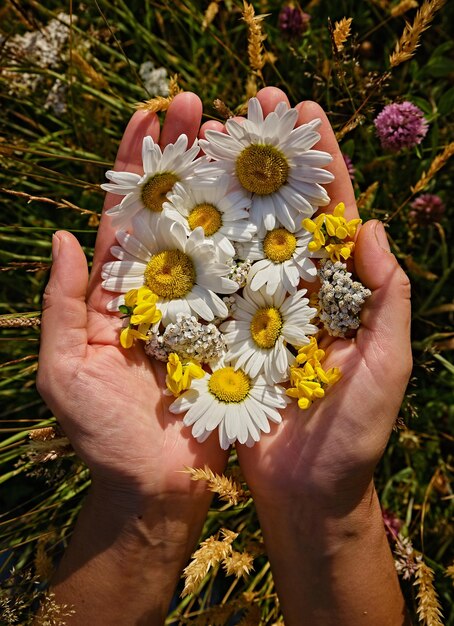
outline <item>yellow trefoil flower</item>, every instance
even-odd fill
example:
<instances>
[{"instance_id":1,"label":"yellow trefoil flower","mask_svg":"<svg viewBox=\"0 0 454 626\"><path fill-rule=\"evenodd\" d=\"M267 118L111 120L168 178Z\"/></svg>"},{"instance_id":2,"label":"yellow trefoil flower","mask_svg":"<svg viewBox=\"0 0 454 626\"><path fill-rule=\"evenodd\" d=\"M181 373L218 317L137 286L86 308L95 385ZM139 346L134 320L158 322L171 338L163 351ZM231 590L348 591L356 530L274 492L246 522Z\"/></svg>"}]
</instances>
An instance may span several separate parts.
<instances>
[{"instance_id":1,"label":"yellow trefoil flower","mask_svg":"<svg viewBox=\"0 0 454 626\"><path fill-rule=\"evenodd\" d=\"M329 244L325 246L325 250L326 250L332 262L341 261L341 258L347 260L351 256L354 249L354 242L350 241L336 244Z\"/></svg>"},{"instance_id":2,"label":"yellow trefoil flower","mask_svg":"<svg viewBox=\"0 0 454 626\"><path fill-rule=\"evenodd\" d=\"M162 317L162 313L156 306L159 297L146 287L142 287L137 290L137 302L133 310L133 314L131 317L130 322L134 325L145 323L152 324L159 322Z\"/></svg>"},{"instance_id":3,"label":"yellow trefoil flower","mask_svg":"<svg viewBox=\"0 0 454 626\"><path fill-rule=\"evenodd\" d=\"M309 344L300 348L295 360L296 365L290 366L290 388L285 392L289 396L298 399L298 406L302 409L306 409L310 407L315 399L324 397L326 387L338 381L341 375L339 368L335 368L325 371L321 364L321 360L325 357L325 352L319 348L316 338L312 336Z\"/></svg>"},{"instance_id":4,"label":"yellow trefoil flower","mask_svg":"<svg viewBox=\"0 0 454 626\"><path fill-rule=\"evenodd\" d=\"M123 348L130 348L133 344L135 339L139 339L144 341L148 340L147 333L151 325L159 322L162 317L162 313L156 306L158 298L148 287L144 286L138 289L134 289L127 292L124 297L126 307L129 312L130 318L128 327L122 330L120 336L120 342Z\"/></svg>"},{"instance_id":5,"label":"yellow trefoil flower","mask_svg":"<svg viewBox=\"0 0 454 626\"><path fill-rule=\"evenodd\" d=\"M347 221L344 216L345 209L345 205L342 201L334 209L332 214L320 213L314 220L307 218L302 221L302 226L307 230L313 234L313 240L308 244L308 248L312 253L324 248L333 262L339 261L342 259L347 260L352 254L354 247L354 242L350 241L343 241L348 237L353 238L356 233L358 225L361 223L361 219L357 218ZM324 226L327 237L323 231Z\"/></svg>"},{"instance_id":6,"label":"yellow trefoil flower","mask_svg":"<svg viewBox=\"0 0 454 626\"><path fill-rule=\"evenodd\" d=\"M206 372L195 362L190 360L185 363L182 362L176 353L171 353L168 358L167 367L166 384L167 388L174 396L178 396L184 391L188 390L190 387L193 379L198 378L203 378Z\"/></svg>"},{"instance_id":7,"label":"yellow trefoil flower","mask_svg":"<svg viewBox=\"0 0 454 626\"><path fill-rule=\"evenodd\" d=\"M120 337L120 343L123 348L127 349L131 348L133 344L135 339L139 339L145 341L148 339L147 335L143 332L140 331L143 329L135 329L129 326L121 330Z\"/></svg>"},{"instance_id":8,"label":"yellow trefoil flower","mask_svg":"<svg viewBox=\"0 0 454 626\"><path fill-rule=\"evenodd\" d=\"M296 364L301 365L307 362L314 366L318 366L325 355L324 351L318 347L317 339L313 335L308 339L310 339L310 343L298 349L298 354L296 357Z\"/></svg>"},{"instance_id":9,"label":"yellow trefoil flower","mask_svg":"<svg viewBox=\"0 0 454 626\"><path fill-rule=\"evenodd\" d=\"M342 201L334 209L333 214L327 214L325 220L325 224L328 235L342 240L349 236L352 237L355 235L358 225L361 223L361 219L357 218L351 220L347 222L344 217L345 205Z\"/></svg>"},{"instance_id":10,"label":"yellow trefoil flower","mask_svg":"<svg viewBox=\"0 0 454 626\"><path fill-rule=\"evenodd\" d=\"M308 248L311 252L315 252L325 245L325 237L322 228L324 224L326 215L325 213L320 213L314 220L307 218L302 221L302 225L305 229L313 234L313 240L308 244Z\"/></svg>"}]
</instances>

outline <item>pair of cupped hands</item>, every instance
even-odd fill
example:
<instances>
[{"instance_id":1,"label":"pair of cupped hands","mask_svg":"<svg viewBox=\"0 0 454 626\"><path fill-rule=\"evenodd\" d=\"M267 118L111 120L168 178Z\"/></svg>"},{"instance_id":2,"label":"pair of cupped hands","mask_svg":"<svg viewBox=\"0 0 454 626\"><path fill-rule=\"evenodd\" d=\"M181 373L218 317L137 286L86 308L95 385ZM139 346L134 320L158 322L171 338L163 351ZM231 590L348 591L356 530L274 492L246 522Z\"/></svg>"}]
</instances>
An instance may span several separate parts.
<instances>
[{"instance_id":1,"label":"pair of cupped hands","mask_svg":"<svg viewBox=\"0 0 454 626\"><path fill-rule=\"evenodd\" d=\"M220 449L216 431L202 445L194 440L181 418L167 411L172 399L162 394L165 386L165 366L146 357L142 344L125 351L119 344L120 317L106 312L106 303L112 296L101 288L101 265L111 260L110 250L116 235L108 216L103 215L98 233L92 269L89 276L85 255L76 239L69 232L58 231L53 238L53 266L43 300L42 333L37 387L79 455L89 467L98 494L116 507L130 508L149 499L187 501L191 517L203 521L211 498L202 484L192 482L182 468L208 466L217 473L224 471L229 453ZM361 282L373 292L361 313L361 325L354 339L326 339L326 367L340 367L343 377L305 412L293 401L282 414L283 421L251 448L237 444L238 461L253 496L265 502L274 498L315 502L331 510L354 507L371 484L374 468L383 453L401 402L411 369L409 281L389 249L385 229L374 219L359 228L354 256L354 271ZM209 121L201 125L202 103L194 93L181 93L172 100L161 129L156 114L136 111L126 129L118 151L114 169L142 174L141 149L143 138L149 135L163 147L174 142L181 133L188 135L189 145L209 129L223 130L221 122ZM298 125L321 118L320 140L316 147L334 156L328 168L336 177L327 189L331 199L328 211L343 200L347 219L358 217L351 181L330 123L320 106L310 100L298 104ZM269 86L256 94L265 116L281 101L289 102L284 92ZM116 197L107 193L104 211L116 204Z\"/></svg>"}]
</instances>

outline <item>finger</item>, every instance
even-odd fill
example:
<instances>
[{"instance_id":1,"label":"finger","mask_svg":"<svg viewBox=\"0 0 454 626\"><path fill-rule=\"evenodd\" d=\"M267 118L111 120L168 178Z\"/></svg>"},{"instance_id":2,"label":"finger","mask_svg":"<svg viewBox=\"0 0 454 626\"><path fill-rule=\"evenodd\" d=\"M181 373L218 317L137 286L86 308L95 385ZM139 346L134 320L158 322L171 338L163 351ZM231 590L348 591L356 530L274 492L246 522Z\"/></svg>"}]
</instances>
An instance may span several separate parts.
<instances>
[{"instance_id":1,"label":"finger","mask_svg":"<svg viewBox=\"0 0 454 626\"><path fill-rule=\"evenodd\" d=\"M261 105L264 117L266 117L269 113L274 111L277 105L281 102L285 102L290 107L289 101L285 93L281 90L275 87L265 87L257 92L256 96L259 101Z\"/></svg>"},{"instance_id":2,"label":"finger","mask_svg":"<svg viewBox=\"0 0 454 626\"><path fill-rule=\"evenodd\" d=\"M38 385L43 395L55 384L60 386L62 382L54 380L54 365L72 362L72 370L78 360L85 356L87 345L87 311L85 299L88 281L88 270L85 256L76 238L70 233L63 231L59 231L53 235L52 246L52 253L53 261L49 281L44 292L41 325L40 359L39 364Z\"/></svg>"},{"instance_id":3,"label":"finger","mask_svg":"<svg viewBox=\"0 0 454 626\"><path fill-rule=\"evenodd\" d=\"M132 117L122 138L113 170L143 174L142 161L142 145L144 137L150 135L156 143L159 138L159 121L156 114L141 111L137 111ZM115 230L112 225L109 217L103 214L96 239L95 251L92 270L90 276L88 295L89 307L104 314L106 302L112 298L102 290L100 274L103 264L111 260L110 249L115 240ZM107 193L103 213L118 203L118 195Z\"/></svg>"},{"instance_id":4,"label":"finger","mask_svg":"<svg viewBox=\"0 0 454 626\"><path fill-rule=\"evenodd\" d=\"M219 132L226 133L225 126L223 123L215 120L209 120L203 124L200 128L199 135L199 139L206 139L206 130L213 130Z\"/></svg>"},{"instance_id":5,"label":"finger","mask_svg":"<svg viewBox=\"0 0 454 626\"><path fill-rule=\"evenodd\" d=\"M345 214L346 219L350 220L358 217L358 212L351 180L341 151L330 123L324 111L317 103L310 101L306 101L298 104L295 108L299 111L299 115L296 126L299 126L312 120L318 118L321 120L321 126L317 129L321 136L320 140L314 147L315 149L327 152L332 155L333 160L329 165L325 166L335 177L334 181L325 187L331 199L330 204L322 209L325 212L332 212L335 206L341 202L344 202L346 207Z\"/></svg>"},{"instance_id":6,"label":"finger","mask_svg":"<svg viewBox=\"0 0 454 626\"><path fill-rule=\"evenodd\" d=\"M362 283L372 291L372 295L366 301L361 316L361 325L357 335L357 345L364 355L369 368L381 376L384 368L396 370L397 382L407 381L411 370L410 326L410 284L407 276L399 265L395 256L391 253L383 225L375 220L368 222L360 229L355 246L355 270Z\"/></svg>"},{"instance_id":7,"label":"finger","mask_svg":"<svg viewBox=\"0 0 454 626\"><path fill-rule=\"evenodd\" d=\"M174 143L181 134L186 134L188 138L188 146L192 145L196 139L199 131L202 115L202 103L200 99L196 94L189 92L185 92L177 95L173 100L170 105L166 115L161 134L160 143L161 147L165 147L168 143Z\"/></svg>"}]
</instances>

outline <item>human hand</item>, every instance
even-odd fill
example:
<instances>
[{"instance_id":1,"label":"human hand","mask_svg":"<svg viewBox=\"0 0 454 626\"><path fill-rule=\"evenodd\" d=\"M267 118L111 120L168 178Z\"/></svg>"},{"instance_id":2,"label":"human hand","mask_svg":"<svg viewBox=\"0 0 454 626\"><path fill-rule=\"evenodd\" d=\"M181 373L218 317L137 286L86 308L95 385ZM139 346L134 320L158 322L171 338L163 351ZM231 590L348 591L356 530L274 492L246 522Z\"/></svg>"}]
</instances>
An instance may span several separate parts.
<instances>
[{"instance_id":1,"label":"human hand","mask_svg":"<svg viewBox=\"0 0 454 626\"><path fill-rule=\"evenodd\" d=\"M93 481L96 485L125 500L165 494L183 494L190 498L199 490L181 470L186 466L202 466L206 463L216 471L222 471L227 457L213 438L202 445L197 444L183 427L180 419L170 414L167 409L172 399L163 396L165 368L160 362L150 362L140 345L124 351L119 345L120 318L106 312L106 303L113 297L101 288L101 269L104 263L111 260L110 248L115 242L115 233L108 216L103 215L98 234L92 271L88 282L87 264L81 248L73 235L58 231L53 240L53 265L50 279L44 295L38 388L80 456L90 468ZM177 95L171 104L161 132L156 114L137 112L130 121L120 146L115 166L115 170L142 173L141 149L143 137L150 134L163 147L185 132L191 146L199 129L202 110L200 99L192 93ZM116 204L116 196L107 193L104 211ZM205 511L209 500L203 494Z\"/></svg>"},{"instance_id":2,"label":"human hand","mask_svg":"<svg viewBox=\"0 0 454 626\"><path fill-rule=\"evenodd\" d=\"M409 623L384 529L381 512L373 484L373 472L387 442L401 402L411 369L409 281L390 252L383 226L378 221L370 221L358 231L354 256L354 270L363 284L373 292L362 310L360 327L354 339L342 339L325 336L319 344L327 352L323 368L340 367L342 378L328 389L324 398L316 401L304 412L293 400L282 413L282 421L250 449L237 443L238 460L255 502L283 614L287 625L336 626L367 623L371 626L395 626ZM321 118L321 139L315 148L331 153L334 161L327 167L336 177L327 189L332 201L326 211L344 201L348 220L358 217L352 186L342 155L326 115L315 102L300 103L297 125ZM280 101L288 102L284 93L274 88L265 88L257 94L265 116Z\"/></svg>"},{"instance_id":3,"label":"human hand","mask_svg":"<svg viewBox=\"0 0 454 626\"><path fill-rule=\"evenodd\" d=\"M326 396L302 412L294 401L284 410L282 424L272 426L271 434L263 437L253 448L237 445L240 464L253 495L257 497L304 498L330 508L355 506L371 482L374 469L383 452L399 408L411 369L409 330L410 318L409 281L390 252L383 226L372 220L359 230L354 256L355 272L364 285L372 290L372 295L366 302L361 316L362 323L354 339L324 337L320 344L326 351L325 368L339 367L343 377L328 390ZM327 167L336 177L327 189L332 202L324 211L330 212L340 201L345 203L347 220L358 217L352 185L340 150L326 115L316 103L304 102L297 106L299 112L298 125L319 117L322 121L321 139L315 148L331 153L334 161ZM257 95L266 116L282 100L288 102L284 92L274 88L265 88Z\"/></svg>"}]
</instances>

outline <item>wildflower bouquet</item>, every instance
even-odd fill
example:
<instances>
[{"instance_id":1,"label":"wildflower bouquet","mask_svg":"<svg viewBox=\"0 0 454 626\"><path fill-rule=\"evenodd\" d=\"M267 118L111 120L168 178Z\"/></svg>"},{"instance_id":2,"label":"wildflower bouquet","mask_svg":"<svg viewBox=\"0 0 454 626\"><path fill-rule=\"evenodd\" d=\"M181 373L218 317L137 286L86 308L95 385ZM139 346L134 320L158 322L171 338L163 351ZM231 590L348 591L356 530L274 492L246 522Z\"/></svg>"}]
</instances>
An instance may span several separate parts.
<instances>
[{"instance_id":1,"label":"wildflower bouquet","mask_svg":"<svg viewBox=\"0 0 454 626\"><path fill-rule=\"evenodd\" d=\"M279 423L282 419L280 412L294 397L302 410L325 395L325 389L341 377L338 368L323 370L324 351L319 348L315 336L318 331L317 320L333 335L342 336L359 325L359 311L369 292L353 280L344 263L354 250L353 240L360 219L345 221L342 202L331 216L323 213L311 219L319 207L329 204L329 196L322 185L332 182L334 176L324 168L332 159L330 154L312 148L320 140L318 118L295 128L298 112L281 102L265 119L258 99L249 100L247 119L242 123L230 118L223 133L209 129L204 139L189 147L185 134L162 150L150 137L144 138L142 152L144 174L109 171L106 175L110 182L102 188L124 198L107 212L118 229L111 253L117 260L104 264L102 275L104 290L123 293L108 304L109 311L120 311L126 321L119 338L125 350L139 339L150 357L167 363L166 392L176 397L169 411L185 415L183 421L200 443L218 428L220 445L226 450L235 441L251 446L270 430L270 421ZM318 307L311 306L306 289L299 282L314 283L318 273L322 282ZM322 258L319 272L313 259Z\"/></svg>"}]
</instances>

